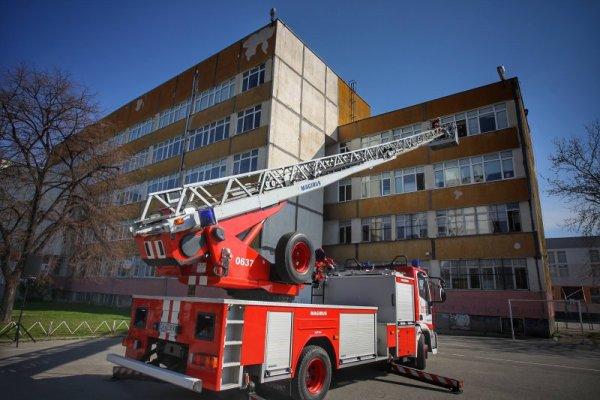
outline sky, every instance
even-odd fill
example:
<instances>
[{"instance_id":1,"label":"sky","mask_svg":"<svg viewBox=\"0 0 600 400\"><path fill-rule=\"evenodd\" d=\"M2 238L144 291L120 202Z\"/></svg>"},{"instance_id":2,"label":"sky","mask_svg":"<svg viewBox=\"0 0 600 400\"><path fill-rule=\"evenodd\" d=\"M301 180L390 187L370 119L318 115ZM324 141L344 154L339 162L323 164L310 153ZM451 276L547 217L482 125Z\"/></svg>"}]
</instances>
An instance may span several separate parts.
<instances>
[{"instance_id":1,"label":"sky","mask_svg":"<svg viewBox=\"0 0 600 400\"><path fill-rule=\"evenodd\" d=\"M550 177L548 156L553 153L555 140L585 133L585 127L600 119L599 95L600 91L600 0L423 0L419 1L389 0L221 0L217 1L169 0L0 0L0 69L5 70L24 62L40 69L61 68L94 91L105 115L269 23L270 8L275 7L279 18L291 29L343 79L356 81L358 94L368 102L373 116L498 81L496 66L505 65L507 77L518 77L528 115L539 182L546 237L579 236L578 232L566 230L564 220L569 214L569 206L560 199L548 196L544 177Z\"/></svg>"}]
</instances>

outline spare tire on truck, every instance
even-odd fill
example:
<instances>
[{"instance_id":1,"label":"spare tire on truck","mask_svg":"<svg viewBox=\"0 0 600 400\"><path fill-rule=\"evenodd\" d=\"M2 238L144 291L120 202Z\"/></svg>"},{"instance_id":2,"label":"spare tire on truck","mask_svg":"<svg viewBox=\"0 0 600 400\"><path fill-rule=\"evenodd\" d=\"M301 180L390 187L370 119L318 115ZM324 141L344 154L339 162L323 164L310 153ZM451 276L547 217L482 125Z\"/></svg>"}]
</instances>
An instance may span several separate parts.
<instances>
[{"instance_id":1,"label":"spare tire on truck","mask_svg":"<svg viewBox=\"0 0 600 400\"><path fill-rule=\"evenodd\" d=\"M282 236L278 242L275 253L275 267L278 278L282 281L287 283L298 284L307 283L311 281L314 268L314 249L309 239L304 234L296 232L291 232Z\"/></svg>"}]
</instances>

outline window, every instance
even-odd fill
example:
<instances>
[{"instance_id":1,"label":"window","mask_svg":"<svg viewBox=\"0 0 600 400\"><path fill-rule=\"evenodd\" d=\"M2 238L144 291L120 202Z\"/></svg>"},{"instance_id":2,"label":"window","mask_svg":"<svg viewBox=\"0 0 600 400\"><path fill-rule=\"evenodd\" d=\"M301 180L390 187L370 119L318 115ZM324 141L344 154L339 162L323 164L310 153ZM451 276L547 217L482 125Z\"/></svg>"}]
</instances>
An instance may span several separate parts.
<instances>
[{"instance_id":1,"label":"window","mask_svg":"<svg viewBox=\"0 0 600 400\"><path fill-rule=\"evenodd\" d=\"M427 223L427 213L418 213L414 214L406 214L396 215L396 240L400 240L420 238L425 238L428 236Z\"/></svg>"},{"instance_id":2,"label":"window","mask_svg":"<svg viewBox=\"0 0 600 400\"><path fill-rule=\"evenodd\" d=\"M380 188L382 197L383 196L390 195L391 193L391 173L389 172L383 172L381 178L381 188Z\"/></svg>"},{"instance_id":3,"label":"window","mask_svg":"<svg viewBox=\"0 0 600 400\"><path fill-rule=\"evenodd\" d=\"M152 164L175 156L181 154L182 148L182 137L178 136L167 140L160 143L155 146L153 150L152 159Z\"/></svg>"},{"instance_id":4,"label":"window","mask_svg":"<svg viewBox=\"0 0 600 400\"><path fill-rule=\"evenodd\" d=\"M195 331L195 338L199 339L204 340L212 341L214 339L215 327L215 321L216 317L215 314L209 313L198 313L197 316Z\"/></svg>"},{"instance_id":5,"label":"window","mask_svg":"<svg viewBox=\"0 0 600 400\"><path fill-rule=\"evenodd\" d=\"M424 167L418 167L414 168L407 168L402 170L398 170L394 171L395 189L395 193L406 193L411 192L420 191L425 189Z\"/></svg>"},{"instance_id":6,"label":"window","mask_svg":"<svg viewBox=\"0 0 600 400\"><path fill-rule=\"evenodd\" d=\"M506 103L502 103L492 106L484 107L477 110L469 111L466 113L468 122L467 124L468 128L468 136L475 135L475 134L488 132L506 128L508 127L506 108Z\"/></svg>"},{"instance_id":7,"label":"window","mask_svg":"<svg viewBox=\"0 0 600 400\"><path fill-rule=\"evenodd\" d=\"M342 244L347 244L351 243L351 221L347 220L343 220L345 221L339 221L339 243Z\"/></svg>"},{"instance_id":8,"label":"window","mask_svg":"<svg viewBox=\"0 0 600 400\"><path fill-rule=\"evenodd\" d=\"M392 131L393 139L394 140L407 137L412 136L421 132L421 124L415 124L413 125L401 128L395 129Z\"/></svg>"},{"instance_id":9,"label":"window","mask_svg":"<svg viewBox=\"0 0 600 400\"><path fill-rule=\"evenodd\" d=\"M500 152L487 155L468 158L440 163L434 165L434 180L436 188L442 188L475 183L514 178L514 171L513 160L511 151Z\"/></svg>"},{"instance_id":10,"label":"window","mask_svg":"<svg viewBox=\"0 0 600 400\"><path fill-rule=\"evenodd\" d=\"M345 179L338 182L338 202L344 202L352 200L352 186L351 179Z\"/></svg>"},{"instance_id":11,"label":"window","mask_svg":"<svg viewBox=\"0 0 600 400\"><path fill-rule=\"evenodd\" d=\"M132 126L129 130L128 138L127 142L130 142L148 134L152 131L153 123L153 119L151 118L143 122Z\"/></svg>"},{"instance_id":12,"label":"window","mask_svg":"<svg viewBox=\"0 0 600 400\"><path fill-rule=\"evenodd\" d=\"M384 132L378 133L374 135L363 137L361 139L361 148L364 148L373 146L390 141L390 134L389 130Z\"/></svg>"},{"instance_id":13,"label":"window","mask_svg":"<svg viewBox=\"0 0 600 400\"><path fill-rule=\"evenodd\" d=\"M179 173L175 173L170 175L164 176L148 181L148 193L151 193L171 189L176 188L179 184Z\"/></svg>"},{"instance_id":14,"label":"window","mask_svg":"<svg viewBox=\"0 0 600 400\"><path fill-rule=\"evenodd\" d=\"M149 149L147 148L133 155L127 160L122 164L121 171L123 173L127 173L138 169L143 167L147 164L148 158Z\"/></svg>"},{"instance_id":15,"label":"window","mask_svg":"<svg viewBox=\"0 0 600 400\"><path fill-rule=\"evenodd\" d=\"M339 145L339 153L346 153L350 151L349 146L349 142L340 142Z\"/></svg>"},{"instance_id":16,"label":"window","mask_svg":"<svg viewBox=\"0 0 600 400\"><path fill-rule=\"evenodd\" d=\"M189 138L188 147L188 151L212 144L221 140L223 140L229 137L230 121L230 117L215 122L213 122L195 130Z\"/></svg>"},{"instance_id":17,"label":"window","mask_svg":"<svg viewBox=\"0 0 600 400\"><path fill-rule=\"evenodd\" d=\"M185 184L194 183L208 180L215 179L222 177L226 175L226 159L222 159L212 162L203 164L196 167L190 169L186 171L185 178Z\"/></svg>"},{"instance_id":18,"label":"window","mask_svg":"<svg viewBox=\"0 0 600 400\"><path fill-rule=\"evenodd\" d=\"M362 240L365 241L375 242L378 241L391 240L391 233L392 229L391 220L391 216L386 216L382 217L375 217L362 219Z\"/></svg>"},{"instance_id":19,"label":"window","mask_svg":"<svg viewBox=\"0 0 600 400\"><path fill-rule=\"evenodd\" d=\"M239 134L256 128L260 126L261 108L261 104L256 106L237 113L237 126L236 133Z\"/></svg>"},{"instance_id":20,"label":"window","mask_svg":"<svg viewBox=\"0 0 600 400\"><path fill-rule=\"evenodd\" d=\"M595 249L591 250L589 250L589 255L591 264L592 263L596 263L600 262L600 254L599 250Z\"/></svg>"},{"instance_id":21,"label":"window","mask_svg":"<svg viewBox=\"0 0 600 400\"><path fill-rule=\"evenodd\" d=\"M159 114L159 129L171 124L182 119L186 117L190 109L190 101L188 100L177 105Z\"/></svg>"},{"instance_id":22,"label":"window","mask_svg":"<svg viewBox=\"0 0 600 400\"><path fill-rule=\"evenodd\" d=\"M235 155L234 157L233 174L235 175L255 171L257 170L258 153L258 149L256 149L251 151Z\"/></svg>"},{"instance_id":23,"label":"window","mask_svg":"<svg viewBox=\"0 0 600 400\"><path fill-rule=\"evenodd\" d=\"M264 83L265 75L265 65L263 64L243 73L242 78L242 93L261 84Z\"/></svg>"},{"instance_id":24,"label":"window","mask_svg":"<svg viewBox=\"0 0 600 400\"><path fill-rule=\"evenodd\" d=\"M548 259L550 271L552 277L568 277L569 274L566 251L548 251Z\"/></svg>"},{"instance_id":25,"label":"window","mask_svg":"<svg viewBox=\"0 0 600 400\"><path fill-rule=\"evenodd\" d=\"M525 259L482 259L480 260L454 260L442 261L441 267L442 277L446 282L447 288L452 289L466 289L489 290L497 289L502 290L525 290L529 289L528 282L527 268Z\"/></svg>"},{"instance_id":26,"label":"window","mask_svg":"<svg viewBox=\"0 0 600 400\"><path fill-rule=\"evenodd\" d=\"M235 91L235 82L234 78L229 80L209 89L206 90L198 94L195 99L193 110L194 113L201 111L207 108L224 101L228 99L234 95Z\"/></svg>"},{"instance_id":27,"label":"window","mask_svg":"<svg viewBox=\"0 0 600 400\"><path fill-rule=\"evenodd\" d=\"M133 203L141 201L145 198L146 194L145 188L143 183L131 186L119 191L115 195L115 205L124 205Z\"/></svg>"},{"instance_id":28,"label":"window","mask_svg":"<svg viewBox=\"0 0 600 400\"><path fill-rule=\"evenodd\" d=\"M505 204L462 208L463 209L440 210L436 211L436 217L438 229L438 236L456 236L482 234L517 232L521 232L520 211L518 203Z\"/></svg>"}]
</instances>

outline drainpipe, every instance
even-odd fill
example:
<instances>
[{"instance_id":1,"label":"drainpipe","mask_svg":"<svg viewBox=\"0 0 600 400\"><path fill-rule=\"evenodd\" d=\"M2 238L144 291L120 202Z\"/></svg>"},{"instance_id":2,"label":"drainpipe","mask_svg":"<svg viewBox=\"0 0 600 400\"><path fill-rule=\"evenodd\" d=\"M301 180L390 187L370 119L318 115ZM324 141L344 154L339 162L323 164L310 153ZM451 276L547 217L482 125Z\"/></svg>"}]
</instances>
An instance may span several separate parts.
<instances>
[{"instance_id":1,"label":"drainpipe","mask_svg":"<svg viewBox=\"0 0 600 400\"><path fill-rule=\"evenodd\" d=\"M180 160L179 170L178 170L180 177L180 186L183 186L185 182L183 170L184 168L184 162L186 151L188 139L189 127L193 108L196 96L196 86L199 73L198 67L196 68L193 79L192 86L192 92L190 100L190 105L188 110L186 114L186 120L182 143L182 154Z\"/></svg>"}]
</instances>

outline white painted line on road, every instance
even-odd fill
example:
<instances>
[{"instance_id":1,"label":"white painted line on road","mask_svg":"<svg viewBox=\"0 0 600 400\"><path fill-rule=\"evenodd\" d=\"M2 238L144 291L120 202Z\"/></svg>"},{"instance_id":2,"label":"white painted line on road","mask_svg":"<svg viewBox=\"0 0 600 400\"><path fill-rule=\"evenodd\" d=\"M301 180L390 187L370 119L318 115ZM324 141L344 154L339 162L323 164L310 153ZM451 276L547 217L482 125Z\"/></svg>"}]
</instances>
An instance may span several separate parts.
<instances>
[{"instance_id":1,"label":"white painted line on road","mask_svg":"<svg viewBox=\"0 0 600 400\"><path fill-rule=\"evenodd\" d=\"M555 364L535 363L537 362L522 361L505 359L485 357L475 356L468 356L460 354L452 354L453 356L462 357L471 357L484 360L509 362L523 364L536 365L540 366L555 367L569 369L580 370L585 371L600 372L600 370L596 369L578 367L574 367Z\"/></svg>"}]
</instances>

